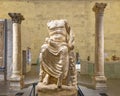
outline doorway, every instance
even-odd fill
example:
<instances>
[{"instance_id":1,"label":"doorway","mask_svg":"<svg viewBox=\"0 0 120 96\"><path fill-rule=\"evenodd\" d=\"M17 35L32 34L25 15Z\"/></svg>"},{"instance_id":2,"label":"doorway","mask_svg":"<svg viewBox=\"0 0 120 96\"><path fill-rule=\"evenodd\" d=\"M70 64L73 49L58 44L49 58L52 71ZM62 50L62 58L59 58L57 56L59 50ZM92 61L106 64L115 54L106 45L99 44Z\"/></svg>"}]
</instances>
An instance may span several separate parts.
<instances>
[{"instance_id":1,"label":"doorway","mask_svg":"<svg viewBox=\"0 0 120 96\"><path fill-rule=\"evenodd\" d=\"M4 73L4 78L6 81L7 77L6 79L7 75L7 71L6 73L7 70L6 65L6 34L5 30L6 28L6 24L5 26L6 21L7 20L4 19L0 20L0 73Z\"/></svg>"},{"instance_id":2,"label":"doorway","mask_svg":"<svg viewBox=\"0 0 120 96\"><path fill-rule=\"evenodd\" d=\"M2 21L0 21L0 67L4 66L3 62L4 54L4 22Z\"/></svg>"}]
</instances>

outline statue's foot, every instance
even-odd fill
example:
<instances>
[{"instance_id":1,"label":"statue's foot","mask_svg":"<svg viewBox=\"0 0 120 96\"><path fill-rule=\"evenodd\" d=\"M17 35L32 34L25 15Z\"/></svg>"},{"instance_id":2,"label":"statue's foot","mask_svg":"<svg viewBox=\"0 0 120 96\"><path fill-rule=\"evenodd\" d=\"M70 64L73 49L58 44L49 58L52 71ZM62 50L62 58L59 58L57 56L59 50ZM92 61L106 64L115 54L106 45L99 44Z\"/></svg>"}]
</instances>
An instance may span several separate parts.
<instances>
[{"instance_id":1,"label":"statue's foot","mask_svg":"<svg viewBox=\"0 0 120 96\"><path fill-rule=\"evenodd\" d=\"M47 85L49 81L49 76L50 75L46 74L44 79L43 80L43 84Z\"/></svg>"},{"instance_id":2,"label":"statue's foot","mask_svg":"<svg viewBox=\"0 0 120 96\"><path fill-rule=\"evenodd\" d=\"M62 88L62 78L58 78L57 84L57 88Z\"/></svg>"},{"instance_id":3,"label":"statue's foot","mask_svg":"<svg viewBox=\"0 0 120 96\"><path fill-rule=\"evenodd\" d=\"M63 87L61 86L57 86L57 88L61 89Z\"/></svg>"},{"instance_id":4,"label":"statue's foot","mask_svg":"<svg viewBox=\"0 0 120 96\"><path fill-rule=\"evenodd\" d=\"M43 77L41 75L39 78L39 82L42 82L43 81Z\"/></svg>"}]
</instances>

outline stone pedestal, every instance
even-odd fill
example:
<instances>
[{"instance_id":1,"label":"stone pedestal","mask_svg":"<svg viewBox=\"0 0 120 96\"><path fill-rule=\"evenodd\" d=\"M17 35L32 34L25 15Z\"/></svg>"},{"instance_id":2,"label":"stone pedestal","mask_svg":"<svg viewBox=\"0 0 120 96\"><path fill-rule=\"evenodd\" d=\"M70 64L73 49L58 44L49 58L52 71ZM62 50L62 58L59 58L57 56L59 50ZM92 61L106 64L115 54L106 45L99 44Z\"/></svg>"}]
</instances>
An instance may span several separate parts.
<instances>
[{"instance_id":1,"label":"stone pedestal","mask_svg":"<svg viewBox=\"0 0 120 96\"><path fill-rule=\"evenodd\" d=\"M93 78L94 82L94 87L95 89L99 89L103 88L103 89L107 88L106 82L107 80L108 79L104 76L96 76Z\"/></svg>"},{"instance_id":2,"label":"stone pedestal","mask_svg":"<svg viewBox=\"0 0 120 96\"><path fill-rule=\"evenodd\" d=\"M94 7L93 6L93 10L95 13L95 66L94 64L95 73L94 80L93 78L95 88L98 89L104 87L106 87L106 78L104 74L104 33L103 28L104 30L103 25L103 18L104 10L106 6L106 3L96 3Z\"/></svg>"},{"instance_id":3,"label":"stone pedestal","mask_svg":"<svg viewBox=\"0 0 120 96\"><path fill-rule=\"evenodd\" d=\"M21 78L10 78L10 89L15 90L19 90L23 88L24 84L24 77L22 75Z\"/></svg>"},{"instance_id":4,"label":"stone pedestal","mask_svg":"<svg viewBox=\"0 0 120 96\"><path fill-rule=\"evenodd\" d=\"M62 88L59 89L59 87L58 89L56 84L44 85L43 83L39 83L36 87L38 94L38 96L77 96L77 92L78 92L76 87L70 86L62 85Z\"/></svg>"},{"instance_id":5,"label":"stone pedestal","mask_svg":"<svg viewBox=\"0 0 120 96\"><path fill-rule=\"evenodd\" d=\"M24 83L23 80L22 71L21 56L21 21L25 19L24 18L20 13L8 13L8 15L12 18L13 24L13 54L12 52L13 57L12 64L13 62L12 69L12 74L10 80L10 88L13 88L14 86L14 89L18 89L19 88L17 87L22 88L24 84L22 83Z\"/></svg>"}]
</instances>

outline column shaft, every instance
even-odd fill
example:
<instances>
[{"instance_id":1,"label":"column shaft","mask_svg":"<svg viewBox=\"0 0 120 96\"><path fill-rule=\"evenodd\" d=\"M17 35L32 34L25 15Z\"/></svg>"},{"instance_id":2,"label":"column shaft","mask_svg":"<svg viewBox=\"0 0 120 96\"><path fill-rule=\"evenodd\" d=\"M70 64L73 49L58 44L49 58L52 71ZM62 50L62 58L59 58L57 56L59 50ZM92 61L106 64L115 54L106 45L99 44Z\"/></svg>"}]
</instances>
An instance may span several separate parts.
<instances>
[{"instance_id":1,"label":"column shaft","mask_svg":"<svg viewBox=\"0 0 120 96\"><path fill-rule=\"evenodd\" d=\"M96 26L95 39L95 75L99 76L103 75L104 77L104 39L103 24L103 15L101 14L96 14L96 24L95 28Z\"/></svg>"},{"instance_id":2,"label":"column shaft","mask_svg":"<svg viewBox=\"0 0 120 96\"><path fill-rule=\"evenodd\" d=\"M19 23L13 23L13 67L12 74L13 72L12 77L20 77L21 73L21 38L20 25Z\"/></svg>"}]
</instances>

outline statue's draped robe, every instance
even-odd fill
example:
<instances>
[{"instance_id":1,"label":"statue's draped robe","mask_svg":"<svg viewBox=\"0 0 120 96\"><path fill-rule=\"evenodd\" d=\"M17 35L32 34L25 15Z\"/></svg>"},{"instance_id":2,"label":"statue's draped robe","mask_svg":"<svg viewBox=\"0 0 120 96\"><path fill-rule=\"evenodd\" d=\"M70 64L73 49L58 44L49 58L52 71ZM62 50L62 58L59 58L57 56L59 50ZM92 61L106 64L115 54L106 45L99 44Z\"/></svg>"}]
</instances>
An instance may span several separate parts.
<instances>
[{"instance_id":1,"label":"statue's draped robe","mask_svg":"<svg viewBox=\"0 0 120 96\"><path fill-rule=\"evenodd\" d=\"M47 48L46 46L46 48L42 55L42 61L41 66L46 73L51 75L52 76L56 78L58 78L62 75L64 79L67 75L69 66L68 54L68 50L67 45L65 42L59 43L61 42L56 43L58 42L54 42L50 41L52 42L50 46L49 43ZM52 43L54 43L54 46L52 46Z\"/></svg>"}]
</instances>

